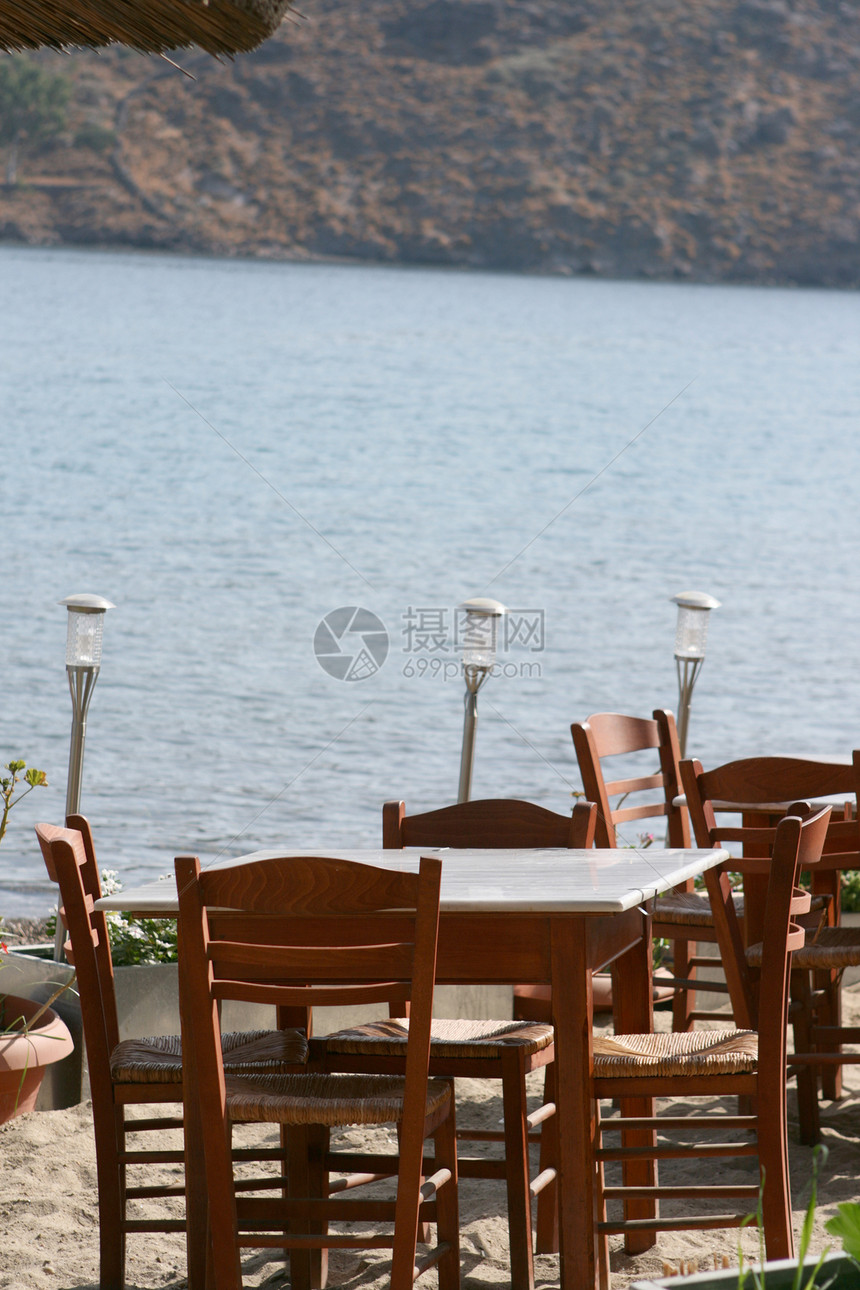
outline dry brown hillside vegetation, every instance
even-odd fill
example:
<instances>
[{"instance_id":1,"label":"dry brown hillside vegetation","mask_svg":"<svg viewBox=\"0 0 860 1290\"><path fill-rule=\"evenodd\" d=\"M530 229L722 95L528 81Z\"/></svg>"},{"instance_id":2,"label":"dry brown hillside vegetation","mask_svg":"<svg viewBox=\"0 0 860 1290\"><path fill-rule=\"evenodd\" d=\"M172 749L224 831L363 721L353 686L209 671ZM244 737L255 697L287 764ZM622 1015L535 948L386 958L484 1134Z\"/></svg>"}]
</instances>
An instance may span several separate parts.
<instances>
[{"instance_id":1,"label":"dry brown hillside vegetation","mask_svg":"<svg viewBox=\"0 0 860 1290\"><path fill-rule=\"evenodd\" d=\"M647 6L633 0L303 0L304 20L287 24L255 53L221 64L200 53L176 55L193 80L165 61L124 51L37 55L39 68L67 79L70 94L62 128L47 138L21 141L16 183L0 186L0 238L36 244L106 245L262 257L355 257L380 261L657 278L857 285L860 226L860 6L835 0L652 0Z\"/></svg>"}]
</instances>

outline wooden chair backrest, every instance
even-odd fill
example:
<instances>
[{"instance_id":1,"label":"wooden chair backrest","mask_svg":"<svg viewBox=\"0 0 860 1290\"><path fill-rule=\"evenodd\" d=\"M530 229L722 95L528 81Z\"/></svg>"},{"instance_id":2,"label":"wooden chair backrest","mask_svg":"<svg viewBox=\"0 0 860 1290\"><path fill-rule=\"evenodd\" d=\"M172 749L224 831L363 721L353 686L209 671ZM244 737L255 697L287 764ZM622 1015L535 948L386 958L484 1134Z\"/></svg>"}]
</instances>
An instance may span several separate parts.
<instances>
[{"instance_id":1,"label":"wooden chair backrest","mask_svg":"<svg viewBox=\"0 0 860 1290\"><path fill-rule=\"evenodd\" d=\"M586 799L597 804L596 842L599 847L617 847L617 826L634 820L667 817L667 844L673 847L690 848L689 822L686 810L673 803L680 792L678 768L680 754L674 715L667 710L654 710L652 720L614 713L592 714L585 722L572 724L571 730ZM607 781L601 759L645 751L653 749L658 753L660 770L652 774ZM621 797L622 801L613 809L611 802L612 797ZM631 794L637 795L635 803L628 800ZM638 797L641 793L649 794L645 801Z\"/></svg>"},{"instance_id":2,"label":"wooden chair backrest","mask_svg":"<svg viewBox=\"0 0 860 1290\"><path fill-rule=\"evenodd\" d=\"M105 914L94 909L94 902L101 896L101 885L89 823L83 816L70 816L67 829L42 823L34 826L49 876L60 889L59 915L67 931L66 956L75 969L93 1100L111 1096L110 1056L119 1040L113 969Z\"/></svg>"},{"instance_id":3,"label":"wooden chair backrest","mask_svg":"<svg viewBox=\"0 0 860 1290\"><path fill-rule=\"evenodd\" d=\"M386 802L383 807L383 849L400 849L410 846L443 846L447 847L501 849L522 847L541 848L545 847L584 848L593 846L597 809L590 803L580 802L575 805L570 816L559 814L533 803L512 799L484 799L457 804L407 817L403 801Z\"/></svg>"},{"instance_id":4,"label":"wooden chair backrest","mask_svg":"<svg viewBox=\"0 0 860 1290\"><path fill-rule=\"evenodd\" d=\"M283 857L204 872L197 857L177 857L175 867L179 904L182 980L187 991L183 1017L192 1017L193 1040L198 1058L202 1118L216 1125L223 1124L225 1091L220 1042L219 1005L225 999L271 1004L284 1009L385 1002L394 997L411 1006L405 1070L407 1088L402 1131L422 1134L429 1063L431 1015L436 962L442 860L422 857L418 874L329 858Z\"/></svg>"},{"instance_id":5,"label":"wooden chair backrest","mask_svg":"<svg viewBox=\"0 0 860 1290\"><path fill-rule=\"evenodd\" d=\"M847 809L832 814L824 847L829 867L848 868L860 866L860 829L853 815L857 777L860 772L860 754L854 753L855 766L788 757L761 757L736 760L705 772L697 759L688 759L681 763L681 779L697 843L699 847L718 846L732 842L743 843L744 854L732 865L739 872L769 872L768 856L775 838L777 812L783 804L845 793ZM747 817L741 824L715 809L714 802L731 802Z\"/></svg>"},{"instance_id":6,"label":"wooden chair backrest","mask_svg":"<svg viewBox=\"0 0 860 1290\"><path fill-rule=\"evenodd\" d=\"M757 990L753 985L744 950L743 939L728 874L735 866L734 858L704 873L737 1026L759 1030L759 1063L772 1062L776 1070L784 1072L790 959L793 951L804 946L806 932L794 920L810 909L810 895L796 886L801 869L813 869L819 863L831 816L831 806L814 811L807 802L792 803L773 831L772 850L768 862L769 871L761 969Z\"/></svg>"}]
</instances>

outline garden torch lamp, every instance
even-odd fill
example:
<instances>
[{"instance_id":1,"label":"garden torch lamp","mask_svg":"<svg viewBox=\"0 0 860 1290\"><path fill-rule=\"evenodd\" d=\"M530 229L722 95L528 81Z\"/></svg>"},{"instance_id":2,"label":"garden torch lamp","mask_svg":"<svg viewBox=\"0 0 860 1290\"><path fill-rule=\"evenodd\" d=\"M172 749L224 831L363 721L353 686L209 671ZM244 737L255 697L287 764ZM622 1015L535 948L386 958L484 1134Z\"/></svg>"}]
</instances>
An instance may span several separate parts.
<instances>
[{"instance_id":1,"label":"garden torch lamp","mask_svg":"<svg viewBox=\"0 0 860 1290\"><path fill-rule=\"evenodd\" d=\"M458 613L464 615L463 630L463 668L466 687L458 802L468 801L470 797L476 730L478 717L477 694L492 669L495 659L499 620L507 611L505 606L496 600L485 598L474 598L458 606Z\"/></svg>"},{"instance_id":2,"label":"garden torch lamp","mask_svg":"<svg viewBox=\"0 0 860 1290\"><path fill-rule=\"evenodd\" d=\"M679 685L678 718L678 737L681 758L685 756L692 693L698 673L704 660L709 616L710 611L720 606L720 602L708 594L695 591L687 591L670 598L678 607L678 613L674 651Z\"/></svg>"},{"instance_id":3,"label":"garden torch lamp","mask_svg":"<svg viewBox=\"0 0 860 1290\"><path fill-rule=\"evenodd\" d=\"M90 594L77 594L60 601L68 610L66 665L73 707L66 802L66 816L79 813L87 714L90 701L100 669L104 615L107 610L116 606L101 596ZM58 918L54 958L59 961L62 950L63 930Z\"/></svg>"}]
</instances>

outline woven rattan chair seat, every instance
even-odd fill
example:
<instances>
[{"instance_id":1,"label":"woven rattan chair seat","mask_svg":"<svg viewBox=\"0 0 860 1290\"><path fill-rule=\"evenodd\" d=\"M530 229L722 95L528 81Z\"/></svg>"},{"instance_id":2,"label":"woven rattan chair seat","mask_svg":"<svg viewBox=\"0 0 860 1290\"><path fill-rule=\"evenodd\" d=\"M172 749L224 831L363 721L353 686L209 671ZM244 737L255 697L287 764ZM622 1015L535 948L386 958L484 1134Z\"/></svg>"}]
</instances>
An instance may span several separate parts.
<instances>
[{"instance_id":1,"label":"woven rattan chair seat","mask_svg":"<svg viewBox=\"0 0 860 1290\"><path fill-rule=\"evenodd\" d=\"M335 1074L294 1074L241 1077L226 1076L228 1114L235 1121L267 1122L298 1125L326 1125L330 1126L363 1125L399 1122L402 1116L405 1080L400 1076ZM429 1080L427 1090L426 1116L434 1120L447 1108L451 1093L451 1083L441 1080Z\"/></svg>"},{"instance_id":2,"label":"woven rattan chair seat","mask_svg":"<svg viewBox=\"0 0 860 1290\"><path fill-rule=\"evenodd\" d=\"M434 1019L431 1028L431 1058L491 1059L501 1057L504 1050L513 1047L525 1049L526 1055L532 1055L549 1047L553 1041L553 1027L545 1023L490 1020ZM326 1046L330 1052L359 1054L367 1056L395 1055L403 1051L408 1033L408 1020L397 1018L368 1023L339 1031L327 1037Z\"/></svg>"},{"instance_id":3,"label":"woven rattan chair seat","mask_svg":"<svg viewBox=\"0 0 860 1290\"><path fill-rule=\"evenodd\" d=\"M667 924L709 927L714 927L713 917L707 896L696 892L673 893L657 898L654 905L654 921ZM742 920L744 916L744 898L742 893L733 893L733 900L738 919ZM819 911L827 905L827 898L822 896L812 896L810 907L811 912Z\"/></svg>"},{"instance_id":4,"label":"woven rattan chair seat","mask_svg":"<svg viewBox=\"0 0 860 1290\"><path fill-rule=\"evenodd\" d=\"M661 1076L679 1076L736 1074L756 1071L758 1051L758 1035L755 1031L735 1030L716 1030L673 1033L594 1036L594 1077Z\"/></svg>"},{"instance_id":5,"label":"woven rattan chair seat","mask_svg":"<svg viewBox=\"0 0 860 1290\"><path fill-rule=\"evenodd\" d=\"M792 954L792 967L798 969L826 969L835 970L860 965L860 929L845 927L825 927L801 949ZM762 943L757 943L747 949L747 959L751 966L761 966L762 956Z\"/></svg>"},{"instance_id":6,"label":"woven rattan chair seat","mask_svg":"<svg viewBox=\"0 0 860 1290\"><path fill-rule=\"evenodd\" d=\"M657 898L654 905L654 921L684 926L714 927L713 917L707 896L696 892L668 893ZM735 894L733 898L738 918L743 918L744 907L742 894Z\"/></svg>"},{"instance_id":7,"label":"woven rattan chair seat","mask_svg":"<svg viewBox=\"0 0 860 1290\"><path fill-rule=\"evenodd\" d=\"M307 1041L302 1031L291 1029L284 1030L228 1033L222 1035L225 1071L231 1074L252 1074L272 1071L303 1064L307 1061ZM122 1041L112 1052L110 1065L112 1078L115 1082L180 1084L182 1079L181 1037L174 1035L163 1036Z\"/></svg>"}]
</instances>

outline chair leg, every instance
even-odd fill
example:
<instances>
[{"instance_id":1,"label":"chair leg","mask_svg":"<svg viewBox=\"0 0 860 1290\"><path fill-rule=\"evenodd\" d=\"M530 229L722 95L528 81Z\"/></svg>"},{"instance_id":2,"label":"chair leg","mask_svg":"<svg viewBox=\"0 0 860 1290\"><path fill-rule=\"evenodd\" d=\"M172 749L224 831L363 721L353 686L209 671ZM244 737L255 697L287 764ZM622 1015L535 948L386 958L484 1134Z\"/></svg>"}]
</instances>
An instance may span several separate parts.
<instances>
[{"instance_id":1,"label":"chair leg","mask_svg":"<svg viewBox=\"0 0 860 1290\"><path fill-rule=\"evenodd\" d=\"M328 1130L321 1125L291 1126L289 1134L289 1152L287 1170L287 1186L289 1197L297 1199L323 1196L322 1186L327 1182L326 1159L328 1148ZM297 1248L290 1250L290 1290L319 1290L325 1283L327 1272L327 1251ZM290 1221L290 1230L297 1235L322 1234L326 1229L325 1222L296 1219Z\"/></svg>"},{"instance_id":2,"label":"chair leg","mask_svg":"<svg viewBox=\"0 0 860 1290\"><path fill-rule=\"evenodd\" d=\"M606 1233L596 1232L596 1247L598 1271L598 1290L611 1290L611 1278L609 1260L609 1239ZM605 1178L603 1161L596 1162L596 1223L603 1223L607 1221L607 1209L605 1195ZM601 1145L600 1106L598 1101L596 1105L595 1132L595 1145L597 1149Z\"/></svg>"},{"instance_id":3,"label":"chair leg","mask_svg":"<svg viewBox=\"0 0 860 1290\"><path fill-rule=\"evenodd\" d=\"M98 1110L94 1103L94 1132L96 1148L99 1222L100 1268L100 1290L123 1290L125 1283L125 1171L117 1153L124 1148L124 1108L113 1106L105 1113Z\"/></svg>"},{"instance_id":4,"label":"chair leg","mask_svg":"<svg viewBox=\"0 0 860 1290\"><path fill-rule=\"evenodd\" d=\"M233 1179L230 1124L224 1123L222 1137L213 1126L207 1135L205 1175L209 1212L209 1227L206 1255L206 1288L214 1290L243 1290L238 1241L238 1226ZM186 1174L196 1169L204 1171L204 1160L198 1162L186 1157Z\"/></svg>"},{"instance_id":5,"label":"chair leg","mask_svg":"<svg viewBox=\"0 0 860 1290\"><path fill-rule=\"evenodd\" d=\"M799 1066L796 1079L799 1122L799 1135L801 1143L814 1146L820 1139L820 1117L818 1095L817 1068L813 1065ZM812 1027L814 1019L812 1009L810 974L802 970L794 970L790 976L790 993L793 1006L793 1032L794 1048L797 1053L809 1053L813 1051Z\"/></svg>"},{"instance_id":6,"label":"chair leg","mask_svg":"<svg viewBox=\"0 0 860 1290\"><path fill-rule=\"evenodd\" d=\"M677 1033L687 1033L692 1027L691 1015L696 1003L696 991L688 988L680 988L675 991L672 1003L672 1030ZM690 979L696 975L690 961L696 952L696 942L684 940L672 941L673 973L677 978Z\"/></svg>"},{"instance_id":7,"label":"chair leg","mask_svg":"<svg viewBox=\"0 0 860 1290\"><path fill-rule=\"evenodd\" d=\"M390 1280L390 1290L413 1290L414 1272L421 1200L420 1181L423 1169L424 1141L424 1129L407 1119L406 1108L400 1143L395 1219ZM442 1150L451 1153L451 1146L442 1133ZM457 1164L454 1158L452 1167L456 1178ZM451 1084L451 1095L453 1108L453 1084ZM443 1203L443 1216L447 1217Z\"/></svg>"},{"instance_id":8,"label":"chair leg","mask_svg":"<svg viewBox=\"0 0 860 1290\"><path fill-rule=\"evenodd\" d=\"M437 1195L437 1241L447 1243L450 1248L441 1258L438 1265L438 1276L439 1290L460 1290L459 1214L456 1130L453 1096L451 1113L437 1130L434 1136L434 1149L436 1168L446 1167L451 1170L451 1180L443 1185Z\"/></svg>"},{"instance_id":9,"label":"chair leg","mask_svg":"<svg viewBox=\"0 0 860 1290\"><path fill-rule=\"evenodd\" d=\"M431 1240L430 1223L420 1221L418 1226L417 1241L423 1244L429 1244ZM399 1144L401 1140L401 1125L399 1123L396 1128ZM428 1161L431 1165L431 1173L435 1168L435 1162Z\"/></svg>"},{"instance_id":10,"label":"chair leg","mask_svg":"<svg viewBox=\"0 0 860 1290\"><path fill-rule=\"evenodd\" d=\"M767 1260L787 1259L794 1256L791 1203L788 1167L787 1124L783 1081L782 1095L768 1096L764 1089L756 1100L759 1108L758 1122L759 1163L764 1183L761 1198Z\"/></svg>"},{"instance_id":11,"label":"chair leg","mask_svg":"<svg viewBox=\"0 0 860 1290\"><path fill-rule=\"evenodd\" d=\"M207 1230L207 1241L205 1271L204 1286L204 1290L217 1290L215 1271L215 1257L211 1241L211 1232ZM191 1285L196 1284L189 1279L187 1284Z\"/></svg>"},{"instance_id":12,"label":"chair leg","mask_svg":"<svg viewBox=\"0 0 860 1290\"><path fill-rule=\"evenodd\" d=\"M837 971L822 971L813 974L815 989L824 992L824 1001L819 1007L819 1018L822 1024L837 1027L841 1025L841 974ZM830 870L813 872L811 883L813 893L828 896L827 923L831 926L838 926L841 921L840 900L841 896L839 872ZM819 1073L822 1095L829 1100L838 1100L842 1095L842 1066L834 1063L822 1066ZM833 1043L832 1050L838 1051L841 1046Z\"/></svg>"},{"instance_id":13,"label":"chair leg","mask_svg":"<svg viewBox=\"0 0 860 1290\"><path fill-rule=\"evenodd\" d=\"M308 1179L309 1187L308 1196L325 1198L328 1194L329 1175L327 1162L330 1146L330 1130L324 1126L313 1126L308 1134ZM328 1248L310 1251L310 1273L313 1290L324 1290L327 1284L328 1264ZM321 1220L312 1224L312 1233L323 1236L328 1234L328 1224L326 1220Z\"/></svg>"},{"instance_id":14,"label":"chair leg","mask_svg":"<svg viewBox=\"0 0 860 1290\"><path fill-rule=\"evenodd\" d=\"M289 1196L289 1180L288 1176L289 1148L290 1142L289 1135L292 1128L282 1122L279 1126L279 1137L282 1156L279 1167L282 1181L281 1196L286 1206ZM283 1261L286 1269L289 1264L289 1251L285 1248L283 1252ZM289 1230L289 1223L285 1220L283 1229L285 1237Z\"/></svg>"},{"instance_id":15,"label":"chair leg","mask_svg":"<svg viewBox=\"0 0 860 1290\"><path fill-rule=\"evenodd\" d=\"M512 1290L534 1290L534 1277L532 1241L531 1201L526 1092L525 1079L525 1063L521 1048L512 1048L504 1052L502 1059L502 1071L505 1157Z\"/></svg>"},{"instance_id":16,"label":"chair leg","mask_svg":"<svg viewBox=\"0 0 860 1290\"><path fill-rule=\"evenodd\" d=\"M557 1179L546 1185L538 1195L535 1231L535 1248L537 1254L559 1253L558 1204L558 1190ZM558 1170L558 1114L542 1123L540 1146L540 1172L549 1169ZM545 1067L544 1101L557 1104L557 1090L556 1065L554 1061Z\"/></svg>"}]
</instances>

